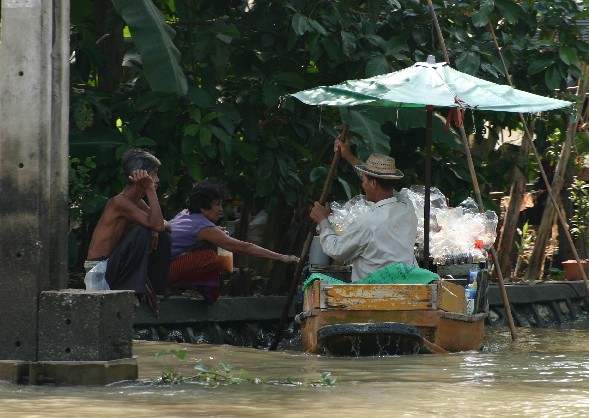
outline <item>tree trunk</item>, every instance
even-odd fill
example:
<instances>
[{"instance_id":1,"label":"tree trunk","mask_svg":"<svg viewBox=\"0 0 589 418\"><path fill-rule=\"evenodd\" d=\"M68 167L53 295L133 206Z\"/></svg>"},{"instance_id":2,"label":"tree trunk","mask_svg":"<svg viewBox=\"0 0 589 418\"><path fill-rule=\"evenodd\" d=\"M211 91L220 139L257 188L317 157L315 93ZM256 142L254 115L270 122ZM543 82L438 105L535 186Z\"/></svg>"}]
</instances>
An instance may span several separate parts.
<instances>
[{"instance_id":1,"label":"tree trunk","mask_svg":"<svg viewBox=\"0 0 589 418\"><path fill-rule=\"evenodd\" d=\"M123 21L120 19L109 19L115 12L111 0L97 0L95 4L96 28L97 45L103 54L105 65L98 68L98 89L107 93L112 93L118 88L123 76L123 69L122 64L124 53Z\"/></svg>"},{"instance_id":2,"label":"tree trunk","mask_svg":"<svg viewBox=\"0 0 589 418\"><path fill-rule=\"evenodd\" d=\"M542 266L547 245L552 233L552 224L555 213L555 208L552 199L548 198L537 234L529 264L525 277L526 280L536 280L541 279L540 274L543 269ZM566 139L563 145L555 171L551 189L553 196L559 196L564 183L564 178L571 152L572 144L576 131L575 126L577 125L573 123L567 128Z\"/></svg>"}]
</instances>

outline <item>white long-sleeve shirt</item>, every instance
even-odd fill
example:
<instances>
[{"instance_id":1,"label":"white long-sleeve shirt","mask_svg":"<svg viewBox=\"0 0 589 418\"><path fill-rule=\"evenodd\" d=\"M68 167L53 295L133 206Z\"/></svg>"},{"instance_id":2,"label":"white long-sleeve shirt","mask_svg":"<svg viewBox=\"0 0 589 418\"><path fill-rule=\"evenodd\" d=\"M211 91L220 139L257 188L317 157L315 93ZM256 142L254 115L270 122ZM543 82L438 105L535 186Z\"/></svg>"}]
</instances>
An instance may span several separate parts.
<instances>
[{"instance_id":1,"label":"white long-sleeve shirt","mask_svg":"<svg viewBox=\"0 0 589 418\"><path fill-rule=\"evenodd\" d=\"M417 219L413 205L409 199L395 196L378 202L368 211L361 214L343 231L342 235L337 235L327 218L319 223L320 233L320 242L324 253L336 261L352 262L352 281L359 280L379 269L396 262L417 266L414 254L414 247L417 229Z\"/></svg>"}]
</instances>

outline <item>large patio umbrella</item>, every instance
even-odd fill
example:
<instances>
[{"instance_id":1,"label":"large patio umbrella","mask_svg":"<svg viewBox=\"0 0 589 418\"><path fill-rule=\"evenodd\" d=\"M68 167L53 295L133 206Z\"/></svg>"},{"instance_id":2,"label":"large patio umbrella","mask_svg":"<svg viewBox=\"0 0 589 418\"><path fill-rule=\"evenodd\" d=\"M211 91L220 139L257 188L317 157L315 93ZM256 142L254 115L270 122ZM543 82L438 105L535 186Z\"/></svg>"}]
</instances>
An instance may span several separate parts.
<instances>
[{"instance_id":1,"label":"large patio umbrella","mask_svg":"<svg viewBox=\"0 0 589 418\"><path fill-rule=\"evenodd\" d=\"M304 103L311 105L344 107L353 106L372 106L398 108L427 108L426 145L425 200L424 211L424 267L429 269L429 232L431 169L432 119L433 107L440 107L526 113L532 113L572 106L571 102L545 97L519 90L510 86L497 84L457 71L444 62L436 63L433 56L429 56L427 62L417 62L412 66L399 71L360 80L351 80L332 86L323 86L291 94Z\"/></svg>"}]
</instances>

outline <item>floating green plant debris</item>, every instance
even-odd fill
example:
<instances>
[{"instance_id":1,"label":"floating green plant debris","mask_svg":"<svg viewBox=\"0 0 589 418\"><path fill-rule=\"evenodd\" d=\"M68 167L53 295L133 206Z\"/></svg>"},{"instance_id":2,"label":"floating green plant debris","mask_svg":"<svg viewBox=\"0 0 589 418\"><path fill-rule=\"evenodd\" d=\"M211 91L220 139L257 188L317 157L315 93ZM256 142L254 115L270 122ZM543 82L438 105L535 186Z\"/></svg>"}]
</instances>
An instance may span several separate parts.
<instances>
[{"instance_id":1,"label":"floating green plant debris","mask_svg":"<svg viewBox=\"0 0 589 418\"><path fill-rule=\"evenodd\" d=\"M197 364L194 368L196 374L192 376L184 376L178 372L178 367L181 361L186 361L187 349L179 350L161 350L155 354L155 358L162 358L164 362L164 367L158 382L166 384L197 383L212 387L224 385L239 384L247 383L251 384L268 385L282 385L300 387L312 387L319 386L323 387L336 386L337 378L332 377L330 372L323 372L317 380L309 381L296 381L291 376L283 380L272 380L251 376L249 372L243 369L236 371L227 363L220 361L217 365L210 367L203 364ZM173 358L172 363L167 359Z\"/></svg>"}]
</instances>

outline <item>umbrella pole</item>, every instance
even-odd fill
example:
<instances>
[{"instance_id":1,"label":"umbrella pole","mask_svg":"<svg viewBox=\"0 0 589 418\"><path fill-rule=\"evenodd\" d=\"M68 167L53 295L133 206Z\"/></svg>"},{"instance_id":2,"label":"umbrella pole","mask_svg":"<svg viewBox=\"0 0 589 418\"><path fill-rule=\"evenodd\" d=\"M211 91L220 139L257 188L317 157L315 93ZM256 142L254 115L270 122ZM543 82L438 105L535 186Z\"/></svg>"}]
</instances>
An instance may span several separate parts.
<instances>
[{"instance_id":1,"label":"umbrella pole","mask_svg":"<svg viewBox=\"0 0 589 418\"><path fill-rule=\"evenodd\" d=\"M424 208L424 236L423 240L424 242L423 255L424 259L423 264L423 268L429 270L430 268L430 235L429 237L430 225L431 201L430 197L431 191L430 192L431 184L431 164L432 142L433 107L434 106L427 106L426 117L426 147L425 170L425 179Z\"/></svg>"},{"instance_id":2,"label":"umbrella pole","mask_svg":"<svg viewBox=\"0 0 589 418\"><path fill-rule=\"evenodd\" d=\"M310 228L302 249L301 255L298 262L292 279L290 288L282 312L278 328L274 339L268 350L275 351L282 337L289 313L299 282L305 260L309 252L314 233L314 223ZM319 201L321 205L325 204L337 167L341 154L339 148L335 153L325 182L321 194ZM342 141L346 141L349 128L348 125L344 125L341 135Z\"/></svg>"},{"instance_id":3,"label":"umbrella pole","mask_svg":"<svg viewBox=\"0 0 589 418\"><path fill-rule=\"evenodd\" d=\"M468 142L462 121L462 116L460 112L456 112L457 118L464 149L467 159L470 175L472 180L475 197L481 213L484 213L484 205L482 201L480 190ZM498 281L500 291L512 339L513 340L517 339L517 335L509 302L502 273L494 246L490 250ZM428 0L428 4L441 47L443 51L444 57L446 62L450 63L449 57L442 33L438 22L436 13L431 0Z\"/></svg>"}]
</instances>

